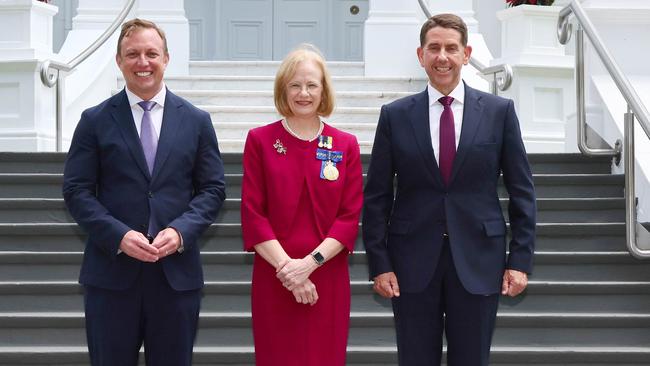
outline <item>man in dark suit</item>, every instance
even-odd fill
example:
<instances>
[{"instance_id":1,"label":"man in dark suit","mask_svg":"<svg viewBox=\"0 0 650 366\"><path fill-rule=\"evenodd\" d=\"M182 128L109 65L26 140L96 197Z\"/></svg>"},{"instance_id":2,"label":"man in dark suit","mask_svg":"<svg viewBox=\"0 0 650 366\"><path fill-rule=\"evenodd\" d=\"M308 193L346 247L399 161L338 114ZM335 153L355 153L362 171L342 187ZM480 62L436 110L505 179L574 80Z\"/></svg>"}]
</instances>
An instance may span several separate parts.
<instances>
[{"instance_id":1,"label":"man in dark suit","mask_svg":"<svg viewBox=\"0 0 650 366\"><path fill-rule=\"evenodd\" d=\"M396 326L399 364L403 366L440 365L442 352L442 336L444 331L447 341L447 366L487 366L499 295L517 296L527 286L527 274L531 271L534 246L536 205L532 177L512 101L475 90L461 82L461 69L469 60L471 49L467 44L467 28L461 18L451 14L441 14L428 19L422 27L417 55L429 78L427 90L383 106L378 123L365 190L363 237L375 291L392 300ZM497 192L500 173L510 196L509 211L511 238L506 259L506 227Z\"/></svg>"},{"instance_id":2,"label":"man in dark suit","mask_svg":"<svg viewBox=\"0 0 650 366\"><path fill-rule=\"evenodd\" d=\"M116 60L126 82L126 88L97 106L84 111L75 131L65 165L63 194L70 213L88 235L80 277L84 290L87 339L92 366L137 366L139 350L144 341L146 365L190 366L198 319L203 278L197 239L214 220L225 198L224 172L215 133L209 115L167 90L162 80L169 57L164 33L153 23L135 18L124 24L118 42Z\"/></svg>"}]
</instances>

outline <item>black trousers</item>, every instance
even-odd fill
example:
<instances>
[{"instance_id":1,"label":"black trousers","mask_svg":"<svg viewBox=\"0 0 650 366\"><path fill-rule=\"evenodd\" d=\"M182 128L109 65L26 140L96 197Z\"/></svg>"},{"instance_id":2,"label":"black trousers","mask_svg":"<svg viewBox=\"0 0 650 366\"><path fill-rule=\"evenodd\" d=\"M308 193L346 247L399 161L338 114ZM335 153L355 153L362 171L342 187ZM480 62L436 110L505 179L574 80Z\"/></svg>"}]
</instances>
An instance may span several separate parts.
<instances>
[{"instance_id":1,"label":"black trousers","mask_svg":"<svg viewBox=\"0 0 650 366\"><path fill-rule=\"evenodd\" d=\"M447 341L447 366L487 366L489 362L489 353L498 305L499 294L487 295L475 295L467 292L458 278L449 245L446 239L434 277L426 289L420 293L406 293L402 291L400 297L393 298L393 309L395 317L399 364L401 366L440 366L443 347L443 331Z\"/></svg>"},{"instance_id":2,"label":"black trousers","mask_svg":"<svg viewBox=\"0 0 650 366\"><path fill-rule=\"evenodd\" d=\"M109 290L85 285L84 298L87 340L92 366L137 366L140 347L144 344L146 366L191 366L192 350L197 328L201 296L201 290L176 291L170 287L164 274L160 263L144 263L140 274L134 286L126 290Z\"/></svg>"}]
</instances>

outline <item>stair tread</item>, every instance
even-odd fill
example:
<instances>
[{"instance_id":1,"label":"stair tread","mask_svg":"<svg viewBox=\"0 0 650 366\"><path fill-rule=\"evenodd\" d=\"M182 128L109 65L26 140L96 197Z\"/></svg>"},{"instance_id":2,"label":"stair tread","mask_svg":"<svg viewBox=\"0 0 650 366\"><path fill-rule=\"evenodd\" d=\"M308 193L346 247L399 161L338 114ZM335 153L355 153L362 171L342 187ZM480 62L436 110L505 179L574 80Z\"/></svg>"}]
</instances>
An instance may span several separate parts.
<instances>
[{"instance_id":1,"label":"stair tread","mask_svg":"<svg viewBox=\"0 0 650 366\"><path fill-rule=\"evenodd\" d=\"M525 294L517 299L503 298L498 315L498 326L491 358L497 366L536 363L545 366L573 363L582 365L645 364L650 357L650 346L646 347L647 331L650 327L650 310L640 303L650 297L650 278L641 261L635 259L624 249L625 225L623 216L618 214L624 210L623 175L608 174L609 157L590 158L569 154L529 154L535 183L541 188L537 204L541 215L536 234L544 244L558 239L557 244L537 251L535 261L540 265L537 277L532 276ZM8 275L0 283L0 297L6 296L7 301L0 312L0 324L10 331L14 328L16 339L4 332L11 345L0 346L0 365L37 364L86 364L88 350L83 344L84 317L82 304L83 288L75 279L83 253L83 230L74 222L48 222L72 220L64 214L65 204L55 184L61 185L64 154L35 155L31 153L1 154L0 184L13 184L15 198L0 198L0 210L6 209L3 220L17 223L0 223L0 234L10 251L0 251L0 264ZM194 347L195 362L202 365L231 363L242 366L254 363L254 350L249 333L251 315L249 306L238 306L249 296L251 287L249 273L253 254L241 251L238 246L241 226L236 215L241 203L238 192L241 181L241 153L223 153L223 160L230 172L226 177L234 192L225 202L223 216L208 228L206 245L201 254L206 270L205 307L201 314L201 345ZM349 365L390 365L396 363L391 305L372 296L372 284L362 272L367 261L363 249L351 254L352 332L359 337L347 350ZM272 96L270 91L226 90L222 91L181 89L182 93L193 96ZM410 92L351 91L340 94L350 97L406 96ZM258 126L262 124L242 118L243 122L215 123L216 129ZM71 346L26 346L40 333L54 344L67 342ZM32 275L22 270L24 264L51 271L49 276ZM377 113L377 107L346 107L338 110L355 113ZM374 128L372 124L358 118L346 124L346 128ZM20 305L36 296L45 298L48 304L27 307ZM220 80L224 75L192 76L187 80ZM246 111L274 112L272 106L244 107ZM33 251L22 251L25 242L41 240ZM243 111L242 107L211 107L212 111ZM509 200L500 185L500 202L503 208ZM241 143L243 139L219 139L224 145ZM562 276L552 274L571 266L576 267ZM213 241L226 238L226 247L215 246ZM357 76L339 76L337 80L359 80ZM44 161L43 167L31 166L30 161ZM262 76L247 79L268 81L274 78ZM72 338L59 342L59 334L67 334ZM371 156L362 154L362 162L367 165ZM238 273L230 277L220 273L231 270ZM363 146L370 147L373 141L360 141ZM590 217L577 220L582 211ZM55 198L35 198L41 193ZM580 240L578 246L569 246L574 240ZM566 340L576 338L575 346ZM19 189L18 185L34 184ZM590 275L596 270L603 275ZM25 161L13 163L12 158Z\"/></svg>"},{"instance_id":2,"label":"stair tread","mask_svg":"<svg viewBox=\"0 0 650 366\"><path fill-rule=\"evenodd\" d=\"M491 360L494 365L502 361L505 365L526 364L532 365L541 363L559 365L577 364L602 365L617 365L623 362L639 365L646 364L650 353L650 347L632 346L596 346L590 347L580 346L574 347L552 346L492 346L491 351ZM87 348L83 346L0 346L0 362L5 361L9 365L29 364L50 365L61 362L72 362L83 364L88 362ZM194 364L221 364L254 365L254 346L193 346ZM397 365L397 350L395 346L371 345L367 346L347 346L348 365L360 364L367 365ZM446 345L442 348L446 353Z\"/></svg>"},{"instance_id":3,"label":"stair tread","mask_svg":"<svg viewBox=\"0 0 650 366\"><path fill-rule=\"evenodd\" d=\"M573 346L569 347L553 346L497 346L491 348L492 353L509 352L517 353L520 352L545 352L554 353L558 352L581 353L585 352L590 353L618 353L622 352L629 353L646 353L650 354L650 346L645 347L637 346L622 346L618 347L596 346L591 347L587 346ZM74 352L87 353L87 346L64 346L58 345L48 346L36 345L34 346L0 346L0 353L12 352L45 353L63 353ZM215 352L254 352L253 346L194 346L194 353ZM388 346L347 346L348 352L396 352L396 347Z\"/></svg>"},{"instance_id":4,"label":"stair tread","mask_svg":"<svg viewBox=\"0 0 650 366\"><path fill-rule=\"evenodd\" d=\"M650 292L650 281L542 281L530 280L526 291L529 294L583 295L588 294L645 294ZM43 294L78 294L83 286L76 281L49 281L0 281L0 294L30 294L36 292ZM246 295L250 293L251 281L206 281L203 289L203 293L232 294L239 294ZM360 293L372 293L372 281L351 280L351 290L353 294Z\"/></svg>"}]
</instances>

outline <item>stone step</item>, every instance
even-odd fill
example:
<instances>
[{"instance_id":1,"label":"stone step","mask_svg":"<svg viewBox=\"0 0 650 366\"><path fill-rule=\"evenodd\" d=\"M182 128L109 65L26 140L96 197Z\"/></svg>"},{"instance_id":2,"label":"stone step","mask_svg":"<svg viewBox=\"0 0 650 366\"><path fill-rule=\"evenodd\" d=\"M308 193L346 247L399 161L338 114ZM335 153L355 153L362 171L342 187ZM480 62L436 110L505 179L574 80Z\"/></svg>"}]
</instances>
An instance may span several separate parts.
<instances>
[{"instance_id":1,"label":"stone step","mask_svg":"<svg viewBox=\"0 0 650 366\"><path fill-rule=\"evenodd\" d=\"M565 199L539 198L537 202L537 222L543 223L556 222L573 222L577 223L600 222L621 222L625 220L625 203L623 198L589 198ZM61 198L46 199L34 198L0 198L0 223L70 223L74 222ZM241 198L227 198L219 212L215 223L239 223L241 214L240 208ZM501 198L501 204L507 219L507 213L508 198Z\"/></svg>"},{"instance_id":2,"label":"stone step","mask_svg":"<svg viewBox=\"0 0 650 366\"><path fill-rule=\"evenodd\" d=\"M493 341L494 347L521 347L533 345L551 347L555 346L560 347L570 344L578 347L598 346L603 347L647 347L650 342L650 314L637 314L615 313L594 314L582 313L577 314L559 313L529 314L525 313L498 314ZM26 346L34 344L37 338L39 343L57 347L66 346L76 346L85 344L84 315L78 312L39 312L37 313L0 313L0 327L6 331L0 332L0 343L4 346ZM199 347L216 345L223 346L243 346L252 345L251 315L247 312L201 312L199 320L199 327L195 344ZM391 313L353 313L350 316L349 346L395 346L393 317Z\"/></svg>"},{"instance_id":3,"label":"stone step","mask_svg":"<svg viewBox=\"0 0 650 366\"><path fill-rule=\"evenodd\" d=\"M220 149L225 148L224 141L237 141L242 147L239 149L243 151L243 146L248 133L250 129L263 126L267 124L266 122L218 122L213 124L220 144ZM370 148L371 143L374 139L376 128L375 124L361 123L340 123L335 122L327 124L354 135L361 144Z\"/></svg>"},{"instance_id":4,"label":"stone step","mask_svg":"<svg viewBox=\"0 0 650 366\"><path fill-rule=\"evenodd\" d=\"M650 347L572 347L568 346L548 347L534 345L521 347L495 346L491 348L490 366L513 366L520 365L553 366L647 366L647 361L650 357ZM9 366L28 365L35 366L89 366L86 346L57 347L45 346L22 347L0 346L0 366ZM211 346L194 346L193 365L228 366L254 366L254 350L252 346L236 347ZM395 346L348 346L346 364L350 366L397 366L397 355ZM144 357L141 350L140 365L144 365ZM443 354L443 366L445 360Z\"/></svg>"},{"instance_id":5,"label":"stone step","mask_svg":"<svg viewBox=\"0 0 650 366\"><path fill-rule=\"evenodd\" d=\"M274 97L273 90L176 90L175 93L196 105L227 106L274 106ZM411 92L367 91L342 91L335 94L336 100L336 106L343 107L380 107L395 100L412 94Z\"/></svg>"},{"instance_id":6,"label":"stone step","mask_svg":"<svg viewBox=\"0 0 650 366\"><path fill-rule=\"evenodd\" d=\"M626 250L625 239L625 225L623 221L613 223L538 223L536 231L536 251L571 252L612 252ZM72 252L83 251L85 244L85 234L79 226L73 223L1 223L0 228L0 253L5 251L42 252ZM241 227L239 223L232 224L218 223L210 226L198 244L203 252L236 252L242 250ZM363 250L360 230L355 246L356 250Z\"/></svg>"},{"instance_id":7,"label":"stone step","mask_svg":"<svg viewBox=\"0 0 650 366\"><path fill-rule=\"evenodd\" d=\"M63 165L66 153L42 152L0 152L0 173L61 173L63 170Z\"/></svg>"},{"instance_id":8,"label":"stone step","mask_svg":"<svg viewBox=\"0 0 650 366\"><path fill-rule=\"evenodd\" d=\"M623 198L624 175L598 174L534 174L533 177L537 198ZM242 174L226 174L226 193L228 197L234 198L241 197L241 188ZM498 194L502 197L507 197L507 192L503 185L499 185ZM0 183L2 180L2 175L0 175ZM364 173L364 185L366 177Z\"/></svg>"},{"instance_id":9,"label":"stone step","mask_svg":"<svg viewBox=\"0 0 650 366\"><path fill-rule=\"evenodd\" d=\"M219 148L222 153L235 154L239 154L243 153L245 142L245 138L236 138L234 139L219 139ZM370 154L372 147L373 140L358 140L359 145L361 154Z\"/></svg>"},{"instance_id":10,"label":"stone step","mask_svg":"<svg viewBox=\"0 0 650 366\"><path fill-rule=\"evenodd\" d=\"M531 281L525 293L516 298L501 297L499 313L580 313L584 312L595 313L617 313L642 314L647 312L650 299L650 282L549 282ZM0 313L71 312L83 312L83 288L76 281L62 282L44 281L46 282L0 282L0 295L3 300L0 304ZM207 282L203 290L201 310L207 312L227 312L250 311L250 282L214 282ZM367 281L352 281L351 286L352 312L388 313L392 311L390 300L378 296L372 290L372 284Z\"/></svg>"},{"instance_id":11,"label":"stone step","mask_svg":"<svg viewBox=\"0 0 650 366\"><path fill-rule=\"evenodd\" d=\"M214 124L225 123L242 122L259 121L266 124L276 121L282 118L276 111L274 106L228 106L198 105L197 107L209 113ZM369 125L376 126L380 110L380 107L337 107L332 115L323 119L334 126L340 126L347 123L364 123Z\"/></svg>"},{"instance_id":12,"label":"stone step","mask_svg":"<svg viewBox=\"0 0 650 366\"><path fill-rule=\"evenodd\" d=\"M587 157L580 154L557 154L529 154L528 157L533 173L540 174L610 174L610 157ZM0 152L0 173L62 173L66 153L61 153L25 152ZM242 173L241 163L242 153L222 154L226 172L231 173ZM364 167L364 172L371 157L364 153L361 157Z\"/></svg>"},{"instance_id":13,"label":"stone step","mask_svg":"<svg viewBox=\"0 0 650 366\"><path fill-rule=\"evenodd\" d=\"M646 262L635 259L625 250L615 252L536 252L535 257L535 268L530 280L545 281L650 281L650 267ZM74 281L78 277L82 256L82 252L19 252L1 251L0 256L0 277L5 281ZM203 251L201 257L205 278L209 281L251 281L253 254L241 252L209 252ZM368 279L367 259L364 252L359 251L350 255L350 279L356 281L364 281Z\"/></svg>"},{"instance_id":14,"label":"stone step","mask_svg":"<svg viewBox=\"0 0 650 366\"><path fill-rule=\"evenodd\" d=\"M179 90L261 90L272 91L274 87L274 76L261 76L253 75L249 76L227 75L192 75L188 76L165 77L165 83L172 91ZM405 92L416 93L425 90L428 80L424 78L393 77L336 76L332 76L333 87L336 92L353 91L392 92ZM125 86L124 80L120 75L117 85L120 90Z\"/></svg>"},{"instance_id":15,"label":"stone step","mask_svg":"<svg viewBox=\"0 0 650 366\"><path fill-rule=\"evenodd\" d=\"M607 174L534 174L533 176L537 198L619 198L623 197L624 176ZM0 175L0 184L3 188L0 194L0 198L62 198L61 188L63 181L63 174L4 173ZM241 190L242 174L226 173L226 197L235 198L241 197ZM507 192L501 184L497 192L502 197L507 197Z\"/></svg>"},{"instance_id":16,"label":"stone step","mask_svg":"<svg viewBox=\"0 0 650 366\"><path fill-rule=\"evenodd\" d=\"M527 154L533 173L540 174L611 174L612 156L605 156L591 157L580 154L564 153L554 153L550 154Z\"/></svg>"},{"instance_id":17,"label":"stone step","mask_svg":"<svg viewBox=\"0 0 650 366\"><path fill-rule=\"evenodd\" d=\"M54 173L59 174L63 172L66 157L67 153L29 152L0 152L0 173L26 173L30 174L43 173ZM224 168L227 172L242 173L242 153L238 154L222 154L222 159L224 164ZM361 158L366 167L369 160L369 155L362 155Z\"/></svg>"},{"instance_id":18,"label":"stone step","mask_svg":"<svg viewBox=\"0 0 650 366\"><path fill-rule=\"evenodd\" d=\"M281 61L190 61L189 68L190 75L229 75L250 76L254 75L261 76L270 76L275 77ZM365 73L365 66L364 62L351 62L327 61L327 68L332 76L363 76Z\"/></svg>"}]
</instances>

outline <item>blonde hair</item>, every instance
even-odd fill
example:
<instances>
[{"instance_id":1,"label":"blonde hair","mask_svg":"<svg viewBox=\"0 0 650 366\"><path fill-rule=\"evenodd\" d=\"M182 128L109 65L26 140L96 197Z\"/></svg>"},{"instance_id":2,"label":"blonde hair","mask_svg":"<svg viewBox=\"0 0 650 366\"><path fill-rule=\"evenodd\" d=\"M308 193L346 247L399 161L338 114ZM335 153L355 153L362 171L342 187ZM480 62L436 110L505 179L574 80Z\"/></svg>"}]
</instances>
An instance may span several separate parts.
<instances>
[{"instance_id":1,"label":"blonde hair","mask_svg":"<svg viewBox=\"0 0 650 366\"><path fill-rule=\"evenodd\" d=\"M325 61L320 51L314 46L310 44L302 44L287 55L280 65L276 75L274 86L274 100L277 111L283 116L290 117L293 115L288 103L286 94L288 83L295 75L298 65L302 62L310 60L314 62L320 69L322 73L322 79L321 81L323 89L320 104L317 109L318 116L329 116L333 112L335 104L335 97L330 74L326 66Z\"/></svg>"},{"instance_id":2,"label":"blonde hair","mask_svg":"<svg viewBox=\"0 0 650 366\"><path fill-rule=\"evenodd\" d=\"M154 29L158 34L161 38L163 42L163 50L166 56L169 54L168 50L166 37L164 31L160 28L154 23L150 21L144 19L134 18L122 24L120 33L117 44L117 55L121 58L121 43L124 38L129 36L136 31L144 29Z\"/></svg>"}]
</instances>

